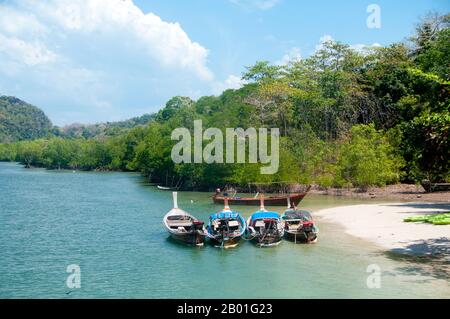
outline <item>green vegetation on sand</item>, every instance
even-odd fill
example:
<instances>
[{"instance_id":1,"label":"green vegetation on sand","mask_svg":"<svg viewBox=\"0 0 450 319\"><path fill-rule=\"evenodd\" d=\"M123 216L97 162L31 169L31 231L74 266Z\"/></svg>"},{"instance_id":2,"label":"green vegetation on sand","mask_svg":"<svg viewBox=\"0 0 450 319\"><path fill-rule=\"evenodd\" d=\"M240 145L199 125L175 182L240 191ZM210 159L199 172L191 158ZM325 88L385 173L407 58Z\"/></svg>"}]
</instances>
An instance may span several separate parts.
<instances>
[{"instance_id":1,"label":"green vegetation on sand","mask_svg":"<svg viewBox=\"0 0 450 319\"><path fill-rule=\"evenodd\" d=\"M404 222L423 222L430 223L436 225L450 225L450 211L449 213L445 213L432 215L424 215L409 217L404 219Z\"/></svg>"}]
</instances>

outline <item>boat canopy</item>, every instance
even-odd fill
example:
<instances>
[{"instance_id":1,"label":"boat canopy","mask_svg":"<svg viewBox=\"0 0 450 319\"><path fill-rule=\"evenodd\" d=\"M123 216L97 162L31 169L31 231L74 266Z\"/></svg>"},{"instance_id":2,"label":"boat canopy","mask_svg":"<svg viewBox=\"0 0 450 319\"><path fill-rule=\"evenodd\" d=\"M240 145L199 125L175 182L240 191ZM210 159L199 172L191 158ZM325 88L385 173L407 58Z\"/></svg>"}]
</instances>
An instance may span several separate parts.
<instances>
[{"instance_id":1,"label":"boat canopy","mask_svg":"<svg viewBox=\"0 0 450 319\"><path fill-rule=\"evenodd\" d=\"M227 211L226 212L222 212L211 215L210 218L212 220L221 219L232 218L236 219L239 217L239 213L235 212Z\"/></svg>"},{"instance_id":2,"label":"boat canopy","mask_svg":"<svg viewBox=\"0 0 450 319\"><path fill-rule=\"evenodd\" d=\"M284 213L283 218L284 219L300 219L306 221L312 221L312 217L310 213L308 211L302 210L288 210Z\"/></svg>"},{"instance_id":3,"label":"boat canopy","mask_svg":"<svg viewBox=\"0 0 450 319\"><path fill-rule=\"evenodd\" d=\"M280 217L281 216L277 213L275 212L261 211L257 211L259 212L255 212L251 217L252 220L263 219L268 218L279 219Z\"/></svg>"}]
</instances>

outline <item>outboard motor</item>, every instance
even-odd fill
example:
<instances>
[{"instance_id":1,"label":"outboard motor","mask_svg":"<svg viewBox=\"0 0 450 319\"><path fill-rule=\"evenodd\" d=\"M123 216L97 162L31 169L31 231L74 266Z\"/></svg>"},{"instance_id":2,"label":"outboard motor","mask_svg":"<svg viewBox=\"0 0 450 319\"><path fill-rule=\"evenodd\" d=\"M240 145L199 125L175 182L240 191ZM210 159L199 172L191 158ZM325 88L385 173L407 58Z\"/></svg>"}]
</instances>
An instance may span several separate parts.
<instances>
[{"instance_id":1,"label":"outboard motor","mask_svg":"<svg viewBox=\"0 0 450 319\"><path fill-rule=\"evenodd\" d=\"M312 232L313 228L313 223L308 221L309 222L304 221L306 222L303 222L303 231L308 232Z\"/></svg>"},{"instance_id":2,"label":"outboard motor","mask_svg":"<svg viewBox=\"0 0 450 319\"><path fill-rule=\"evenodd\" d=\"M200 232L203 228L204 222L202 221L195 221L194 220L193 225L194 230L200 230Z\"/></svg>"}]
</instances>

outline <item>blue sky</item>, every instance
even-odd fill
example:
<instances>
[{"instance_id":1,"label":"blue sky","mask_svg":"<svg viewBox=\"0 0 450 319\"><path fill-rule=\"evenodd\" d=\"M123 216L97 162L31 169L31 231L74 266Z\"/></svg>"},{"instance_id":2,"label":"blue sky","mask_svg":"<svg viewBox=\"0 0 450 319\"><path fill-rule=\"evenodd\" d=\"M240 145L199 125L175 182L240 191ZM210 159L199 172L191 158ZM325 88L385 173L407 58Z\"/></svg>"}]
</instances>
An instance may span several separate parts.
<instances>
[{"instance_id":1,"label":"blue sky","mask_svg":"<svg viewBox=\"0 0 450 319\"><path fill-rule=\"evenodd\" d=\"M414 29L414 24L429 11L450 12L450 0L389 0L377 1L347 0L343 1L253 0L134 0L102 0L56 1L8 0L0 2L0 94L16 96L42 108L56 125L62 125L77 122L88 123L118 120L156 111L173 95L186 95L195 98L204 95L219 94L223 89L239 87L239 78L245 67L259 60L268 60L274 63L282 63L290 58L304 58L313 53L322 39L335 39L357 47L376 44L384 45L404 40ZM381 28L368 28L366 22L369 15L366 10L370 4L377 4L381 10Z\"/></svg>"}]
</instances>

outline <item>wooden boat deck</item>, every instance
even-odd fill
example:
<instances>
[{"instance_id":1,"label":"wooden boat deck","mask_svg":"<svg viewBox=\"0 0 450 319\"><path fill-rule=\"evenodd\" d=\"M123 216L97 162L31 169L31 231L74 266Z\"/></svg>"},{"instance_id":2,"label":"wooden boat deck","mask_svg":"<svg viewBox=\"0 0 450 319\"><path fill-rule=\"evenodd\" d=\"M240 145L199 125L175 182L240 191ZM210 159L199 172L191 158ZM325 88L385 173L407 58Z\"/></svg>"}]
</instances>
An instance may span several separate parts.
<instances>
[{"instance_id":1,"label":"wooden boat deck","mask_svg":"<svg viewBox=\"0 0 450 319\"><path fill-rule=\"evenodd\" d=\"M267 206L286 206L288 196L290 199L291 203L297 206L303 199L307 194L310 188L309 186L306 191L302 193L294 193L282 195L277 195L265 197L264 201ZM230 205L245 205L260 206L260 197L228 197L217 194L212 196L214 203L220 204L224 203L225 198L227 198Z\"/></svg>"}]
</instances>

